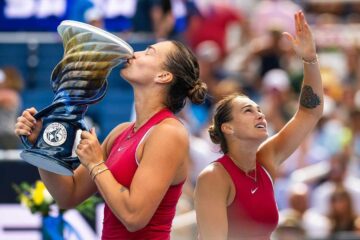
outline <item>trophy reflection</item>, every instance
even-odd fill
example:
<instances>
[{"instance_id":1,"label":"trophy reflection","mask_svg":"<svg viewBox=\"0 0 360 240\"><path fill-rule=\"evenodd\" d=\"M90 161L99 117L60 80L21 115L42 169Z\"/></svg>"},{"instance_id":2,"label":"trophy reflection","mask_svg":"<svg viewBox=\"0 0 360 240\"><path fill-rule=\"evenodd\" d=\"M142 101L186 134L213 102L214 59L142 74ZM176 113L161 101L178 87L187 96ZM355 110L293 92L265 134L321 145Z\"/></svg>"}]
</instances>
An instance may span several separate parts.
<instances>
[{"instance_id":1,"label":"trophy reflection","mask_svg":"<svg viewBox=\"0 0 360 240\"><path fill-rule=\"evenodd\" d=\"M89 105L97 103L105 96L107 88L107 77L113 68L123 62L132 57L134 52L131 46L121 39L116 36L105 31L87 24L74 21L63 21L58 27L58 32L62 38L64 49L64 55L61 61L57 64L52 73L50 82L54 93L54 98L52 104L39 111L34 117L37 119L43 118L43 127L34 145L30 144L25 136L20 137L26 149L20 155L22 159L29 163L42 169L62 175L73 175L73 171L80 163L75 151L82 130L88 130L84 120L84 117Z\"/></svg>"}]
</instances>

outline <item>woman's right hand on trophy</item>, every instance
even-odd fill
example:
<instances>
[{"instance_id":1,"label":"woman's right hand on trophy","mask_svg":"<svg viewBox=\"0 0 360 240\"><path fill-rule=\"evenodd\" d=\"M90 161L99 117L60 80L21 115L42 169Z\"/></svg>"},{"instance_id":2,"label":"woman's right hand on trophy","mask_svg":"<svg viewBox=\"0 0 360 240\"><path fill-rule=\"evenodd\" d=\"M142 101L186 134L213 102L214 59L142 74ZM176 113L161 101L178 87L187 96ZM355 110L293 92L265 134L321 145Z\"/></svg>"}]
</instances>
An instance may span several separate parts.
<instances>
[{"instance_id":1,"label":"woman's right hand on trophy","mask_svg":"<svg viewBox=\"0 0 360 240\"><path fill-rule=\"evenodd\" d=\"M37 110L33 107L23 111L22 115L17 118L17 122L15 125L15 134L19 136L23 135L27 137L29 142L32 144L34 144L42 128L42 121L41 119L37 120L33 117L37 112Z\"/></svg>"}]
</instances>

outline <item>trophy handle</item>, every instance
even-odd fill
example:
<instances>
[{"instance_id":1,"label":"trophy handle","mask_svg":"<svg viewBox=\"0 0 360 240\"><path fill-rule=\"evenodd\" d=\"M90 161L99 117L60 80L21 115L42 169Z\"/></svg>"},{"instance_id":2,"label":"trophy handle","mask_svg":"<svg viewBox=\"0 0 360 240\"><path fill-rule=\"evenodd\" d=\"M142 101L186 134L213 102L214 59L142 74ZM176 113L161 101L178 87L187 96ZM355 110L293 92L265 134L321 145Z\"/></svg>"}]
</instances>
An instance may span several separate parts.
<instances>
[{"instance_id":1,"label":"trophy handle","mask_svg":"<svg viewBox=\"0 0 360 240\"><path fill-rule=\"evenodd\" d=\"M60 105L62 103L55 103L57 104L53 104L46 107L42 110L34 115L34 118L37 120L41 119L41 118L47 114L51 113L54 109ZM23 135L21 135L20 138L25 148L28 149L32 147L32 145L28 140L27 136Z\"/></svg>"},{"instance_id":2,"label":"trophy handle","mask_svg":"<svg viewBox=\"0 0 360 240\"><path fill-rule=\"evenodd\" d=\"M26 136L22 135L21 134L20 138L22 142L22 143L26 149L30 149L32 146L28 140L28 138Z\"/></svg>"},{"instance_id":3,"label":"trophy handle","mask_svg":"<svg viewBox=\"0 0 360 240\"><path fill-rule=\"evenodd\" d=\"M37 121L45 116L50 115L54 110L62 105L66 105L65 104L64 102L59 102L52 104L46 107L39 112L34 115L34 117ZM20 138L25 148L28 149L32 147L32 145L28 140L27 136L23 135L21 135ZM87 129L82 129L85 130Z\"/></svg>"},{"instance_id":4,"label":"trophy handle","mask_svg":"<svg viewBox=\"0 0 360 240\"><path fill-rule=\"evenodd\" d=\"M72 100L62 101L56 102L46 107L39 112L34 115L34 117L37 121L45 116L49 115L57 108L63 105L84 105L100 101L105 95L108 84L109 83L105 82L102 87L97 94L90 99L84 100ZM32 145L28 140L27 136L21 134L20 138L23 144L26 149L31 149ZM88 130L85 126L82 130Z\"/></svg>"}]
</instances>

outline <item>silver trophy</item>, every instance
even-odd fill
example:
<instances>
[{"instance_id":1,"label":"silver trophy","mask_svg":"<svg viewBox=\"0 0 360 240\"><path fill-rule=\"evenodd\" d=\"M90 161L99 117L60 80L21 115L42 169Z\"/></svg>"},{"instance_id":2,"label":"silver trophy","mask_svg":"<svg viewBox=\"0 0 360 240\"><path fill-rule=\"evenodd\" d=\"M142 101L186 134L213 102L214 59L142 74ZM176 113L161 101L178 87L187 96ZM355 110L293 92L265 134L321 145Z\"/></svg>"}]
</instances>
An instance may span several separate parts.
<instances>
[{"instance_id":1,"label":"silver trophy","mask_svg":"<svg viewBox=\"0 0 360 240\"><path fill-rule=\"evenodd\" d=\"M90 104L95 104L105 96L107 88L107 77L113 68L133 56L134 51L130 45L118 37L103 30L90 25L79 22L66 20L62 22L57 29L63 41L64 51L64 55L61 61L57 64L52 73L50 82L54 93L54 98L52 104L39 111L34 117L37 119L43 118L43 127L39 136L34 145L30 144L25 136L20 137L26 149L21 154L21 158L33 165L46 170L52 172L62 175L73 175L73 170L81 163L75 153L76 147L80 139L81 130L89 130L84 121L84 116Z\"/></svg>"}]
</instances>

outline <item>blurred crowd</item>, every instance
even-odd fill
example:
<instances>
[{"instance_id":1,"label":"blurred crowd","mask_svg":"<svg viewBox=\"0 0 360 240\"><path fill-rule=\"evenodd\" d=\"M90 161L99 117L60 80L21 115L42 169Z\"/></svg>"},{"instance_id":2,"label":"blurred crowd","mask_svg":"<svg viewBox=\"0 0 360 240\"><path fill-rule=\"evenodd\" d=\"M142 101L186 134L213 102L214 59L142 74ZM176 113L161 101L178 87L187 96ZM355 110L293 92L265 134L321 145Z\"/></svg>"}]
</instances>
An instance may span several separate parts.
<instances>
[{"instance_id":1,"label":"blurred crowd","mask_svg":"<svg viewBox=\"0 0 360 240\"><path fill-rule=\"evenodd\" d=\"M207 131L214 104L223 97L234 92L242 92L258 102L266 117L270 135L279 131L295 112L302 81L302 63L282 35L284 31L294 33L293 13L302 8L315 34L325 93L324 114L316 129L283 166L280 174L274 183L275 193L280 213L279 227L274 234L274 239L360 239L360 70L360 1L331 1L309 0L304 1L278 0L254 0L250 1L232 0L151 0L123 1L109 0L105 10L101 0L95 0L80 12L85 22L106 29L105 13L128 10L127 14L132 16L130 23L118 18L126 28L119 34L144 33L150 34L158 41L169 39L177 39L189 45L197 56L200 66L200 77L207 83L209 94L205 104L199 106L187 105L179 115L191 133L191 171L181 199L178 205L178 216L193 211L193 190L197 175L206 165L220 157L219 148L211 143ZM22 90L22 80L15 70L3 68L0 72L0 148L5 149L20 148L15 139L9 147L13 125L21 107L18 93ZM173 230L173 239L196 239L196 223L191 221Z\"/></svg>"}]
</instances>

